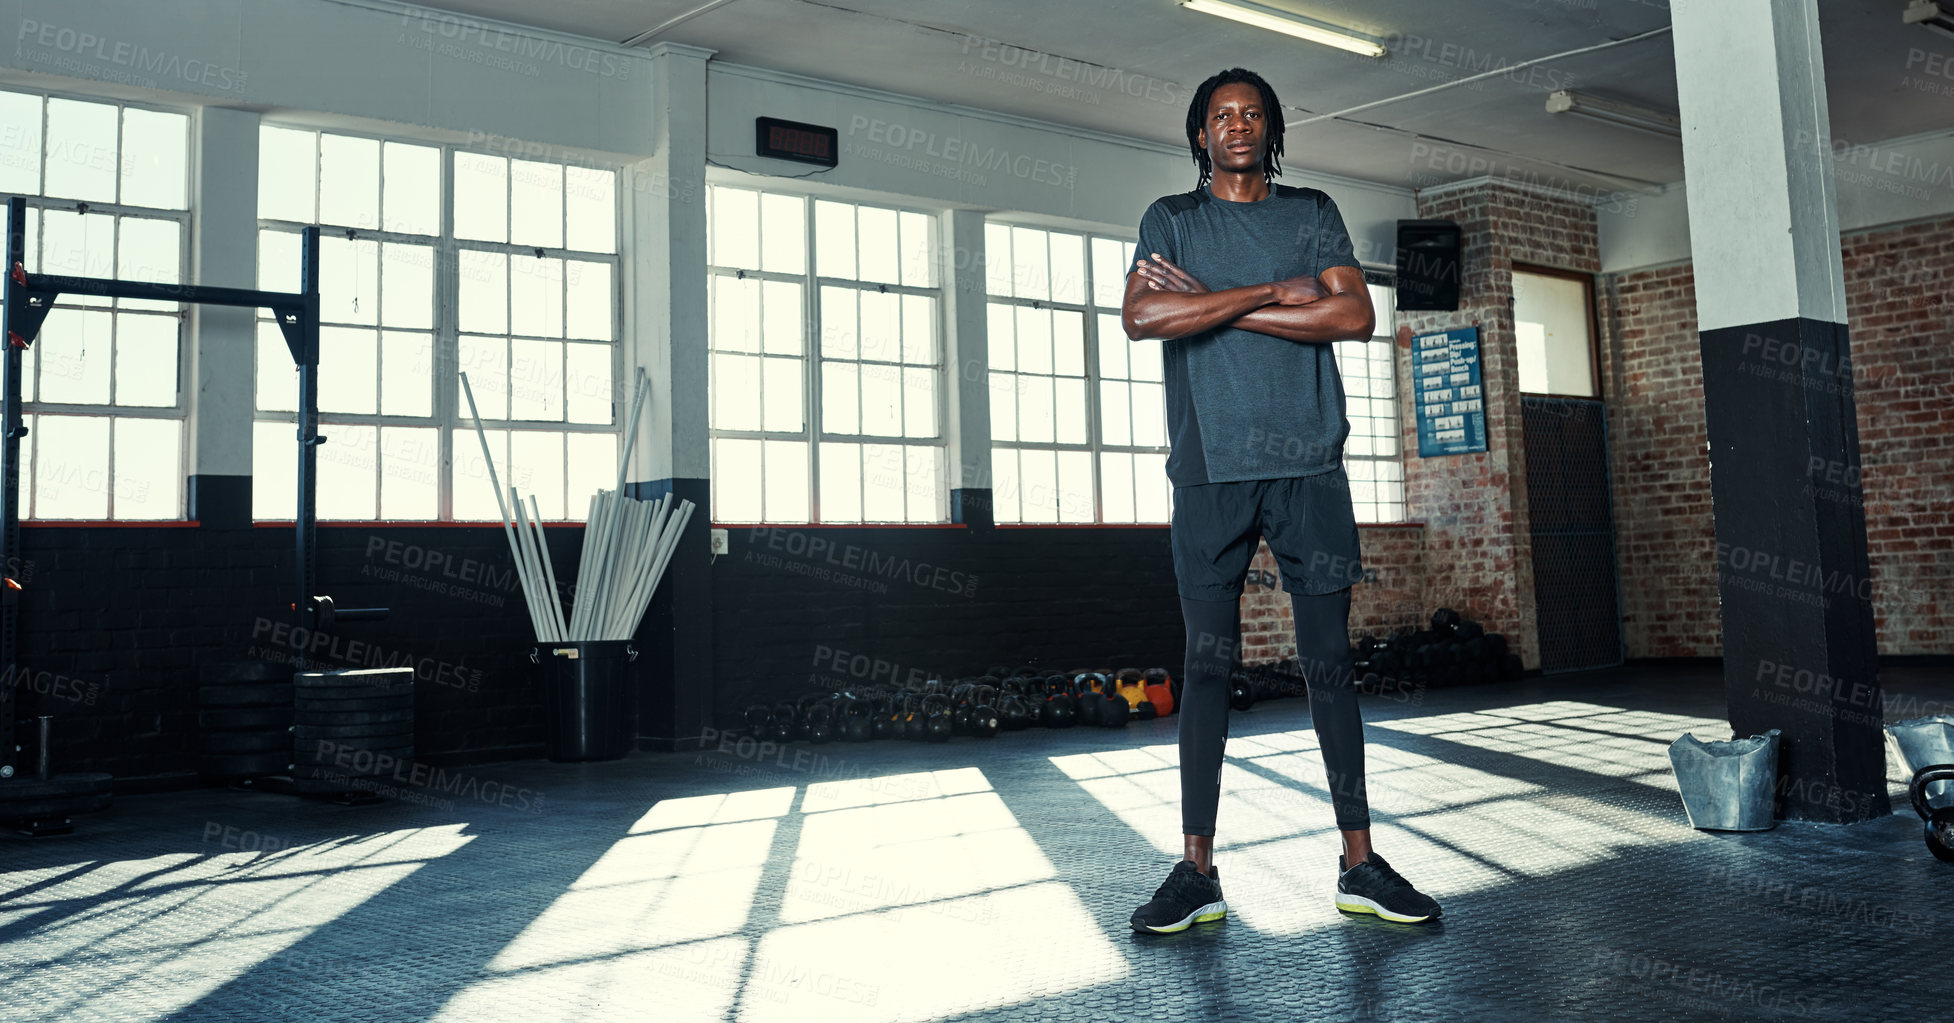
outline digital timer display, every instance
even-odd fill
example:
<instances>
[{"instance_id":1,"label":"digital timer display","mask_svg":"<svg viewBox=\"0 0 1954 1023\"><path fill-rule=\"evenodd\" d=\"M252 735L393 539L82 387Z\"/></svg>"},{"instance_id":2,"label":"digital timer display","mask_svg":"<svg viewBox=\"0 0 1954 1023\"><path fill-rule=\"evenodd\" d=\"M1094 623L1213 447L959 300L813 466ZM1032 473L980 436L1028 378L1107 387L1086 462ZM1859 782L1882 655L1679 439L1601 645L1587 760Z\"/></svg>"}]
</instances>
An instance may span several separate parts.
<instances>
[{"instance_id":1,"label":"digital timer display","mask_svg":"<svg viewBox=\"0 0 1954 1023\"><path fill-rule=\"evenodd\" d=\"M756 121L756 147L757 155L835 167L838 162L838 129L759 116Z\"/></svg>"}]
</instances>

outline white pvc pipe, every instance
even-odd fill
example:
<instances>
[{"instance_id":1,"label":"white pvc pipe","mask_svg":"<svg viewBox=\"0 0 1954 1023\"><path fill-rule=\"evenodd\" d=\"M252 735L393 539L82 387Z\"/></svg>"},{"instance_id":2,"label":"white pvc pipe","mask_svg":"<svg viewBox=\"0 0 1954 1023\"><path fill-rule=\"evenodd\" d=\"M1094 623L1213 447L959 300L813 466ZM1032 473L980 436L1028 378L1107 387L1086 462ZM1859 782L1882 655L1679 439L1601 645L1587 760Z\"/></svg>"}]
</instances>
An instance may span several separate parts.
<instances>
[{"instance_id":1,"label":"white pvc pipe","mask_svg":"<svg viewBox=\"0 0 1954 1023\"><path fill-rule=\"evenodd\" d=\"M535 530L536 546L542 557L543 567L550 597L550 609L553 616L557 640L568 639L567 623L563 614L552 561L547 544L547 536L544 530L535 498L533 494L528 499L530 518Z\"/></svg>"},{"instance_id":2,"label":"white pvc pipe","mask_svg":"<svg viewBox=\"0 0 1954 1023\"><path fill-rule=\"evenodd\" d=\"M522 572L521 558L511 518L503 497L491 454L467 374L464 370L459 376L469 405L471 418L481 446L489 476L512 555L516 559L519 577L523 583L526 602L539 643L543 641L544 626L527 578Z\"/></svg>"}]
</instances>

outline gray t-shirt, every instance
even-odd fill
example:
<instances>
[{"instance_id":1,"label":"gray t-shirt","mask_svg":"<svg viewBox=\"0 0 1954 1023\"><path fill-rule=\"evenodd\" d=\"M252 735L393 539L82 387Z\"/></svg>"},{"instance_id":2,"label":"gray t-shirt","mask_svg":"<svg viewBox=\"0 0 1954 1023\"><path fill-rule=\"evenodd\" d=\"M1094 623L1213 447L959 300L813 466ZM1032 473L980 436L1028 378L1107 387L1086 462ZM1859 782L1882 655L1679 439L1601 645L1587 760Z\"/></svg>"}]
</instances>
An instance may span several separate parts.
<instances>
[{"instance_id":1,"label":"gray t-shirt","mask_svg":"<svg viewBox=\"0 0 1954 1023\"><path fill-rule=\"evenodd\" d=\"M1301 343L1231 327L1164 342L1166 412L1171 450L1166 471L1173 486L1315 475L1339 468L1348 427L1345 399L1331 344ZM1142 218L1135 261L1155 252L1183 268L1213 291L1320 273L1334 266L1358 266L1346 227L1334 201L1319 190L1276 185L1267 199L1249 204L1218 199L1207 188L1155 200Z\"/></svg>"}]
</instances>

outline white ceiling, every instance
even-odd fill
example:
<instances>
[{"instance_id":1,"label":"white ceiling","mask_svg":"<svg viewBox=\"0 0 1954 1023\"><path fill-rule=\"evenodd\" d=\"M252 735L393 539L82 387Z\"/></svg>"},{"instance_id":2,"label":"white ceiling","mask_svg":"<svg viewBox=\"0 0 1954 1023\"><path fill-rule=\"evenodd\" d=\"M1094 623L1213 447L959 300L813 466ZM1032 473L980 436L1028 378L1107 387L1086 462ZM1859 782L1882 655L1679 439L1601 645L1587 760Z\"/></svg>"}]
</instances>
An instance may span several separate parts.
<instances>
[{"instance_id":1,"label":"white ceiling","mask_svg":"<svg viewBox=\"0 0 1954 1023\"><path fill-rule=\"evenodd\" d=\"M657 39L713 48L719 59L1182 146L1187 98L1204 77L1230 65L1256 69L1270 81L1294 122L1500 67L1632 36L1667 25L1669 0L1260 0L1388 40L1393 52L1378 60L1360 57L1182 9L1171 0L730 0L659 34ZM1672 43L1664 32L1640 41L1549 63L1481 81L1289 129L1285 164L1391 184L1422 186L1493 172L1612 192L1624 178L1657 184L1683 178L1680 142L1545 112L1546 92L1569 86L1672 111L1677 107ZM1906 87L1912 50L1946 53L1954 64L1954 42L1900 22L1905 0L1819 0L1834 137L1860 145L1954 126L1954 99ZM699 0L419 0L431 7L622 42L709 3ZM1109 84L1104 69L1119 69L1136 97Z\"/></svg>"}]
</instances>

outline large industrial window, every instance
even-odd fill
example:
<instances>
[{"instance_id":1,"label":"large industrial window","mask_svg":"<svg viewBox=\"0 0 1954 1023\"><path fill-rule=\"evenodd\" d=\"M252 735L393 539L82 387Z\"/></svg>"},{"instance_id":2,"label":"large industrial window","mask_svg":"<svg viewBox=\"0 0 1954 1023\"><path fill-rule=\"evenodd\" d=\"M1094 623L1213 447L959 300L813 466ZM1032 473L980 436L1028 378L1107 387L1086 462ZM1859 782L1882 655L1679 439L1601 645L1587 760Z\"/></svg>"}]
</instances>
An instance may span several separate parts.
<instances>
[{"instance_id":1,"label":"large industrial window","mask_svg":"<svg viewBox=\"0 0 1954 1023\"><path fill-rule=\"evenodd\" d=\"M1124 287L1135 244L1116 239L998 223L986 224L989 362L994 515L997 521L1018 523L1169 522L1171 487L1165 476L1167 445L1160 343L1129 342L1119 321Z\"/></svg>"},{"instance_id":2,"label":"large industrial window","mask_svg":"<svg viewBox=\"0 0 1954 1023\"><path fill-rule=\"evenodd\" d=\"M581 519L595 490L614 484L617 443L613 378L617 313L617 188L614 170L528 161L389 140L266 126L260 138L260 288L296 290L300 228L322 224L320 412L327 443L319 449L318 515L321 519L494 520L500 517L459 379L467 373L503 486L534 495L544 519ZM295 515L294 385L291 360L276 324L260 311L253 513L260 519Z\"/></svg>"},{"instance_id":3,"label":"large industrial window","mask_svg":"<svg viewBox=\"0 0 1954 1023\"><path fill-rule=\"evenodd\" d=\"M1395 373L1397 349L1392 339L1395 298L1393 287L1371 283L1369 289L1376 317L1375 336L1371 341L1337 342L1334 347L1346 398L1346 413L1351 429L1345 444L1344 463L1350 481L1355 519L1361 523L1395 522L1404 520L1403 469Z\"/></svg>"},{"instance_id":4,"label":"large industrial window","mask_svg":"<svg viewBox=\"0 0 1954 1023\"><path fill-rule=\"evenodd\" d=\"M709 188L710 398L712 505L716 522L947 522L947 483L943 420L944 366L934 217L918 212L716 186Z\"/></svg>"},{"instance_id":5,"label":"large industrial window","mask_svg":"<svg viewBox=\"0 0 1954 1023\"><path fill-rule=\"evenodd\" d=\"M1513 273L1515 335L1521 392L1591 398L1597 395L1593 355L1591 279L1585 275L1553 271L1516 269Z\"/></svg>"},{"instance_id":6,"label":"large industrial window","mask_svg":"<svg viewBox=\"0 0 1954 1023\"><path fill-rule=\"evenodd\" d=\"M172 519L183 515L182 304L63 294L22 359L26 434L20 445L22 519ZM180 281L188 237L188 118L180 113L0 90L0 194L28 197L24 229L28 272L174 283Z\"/></svg>"}]
</instances>

